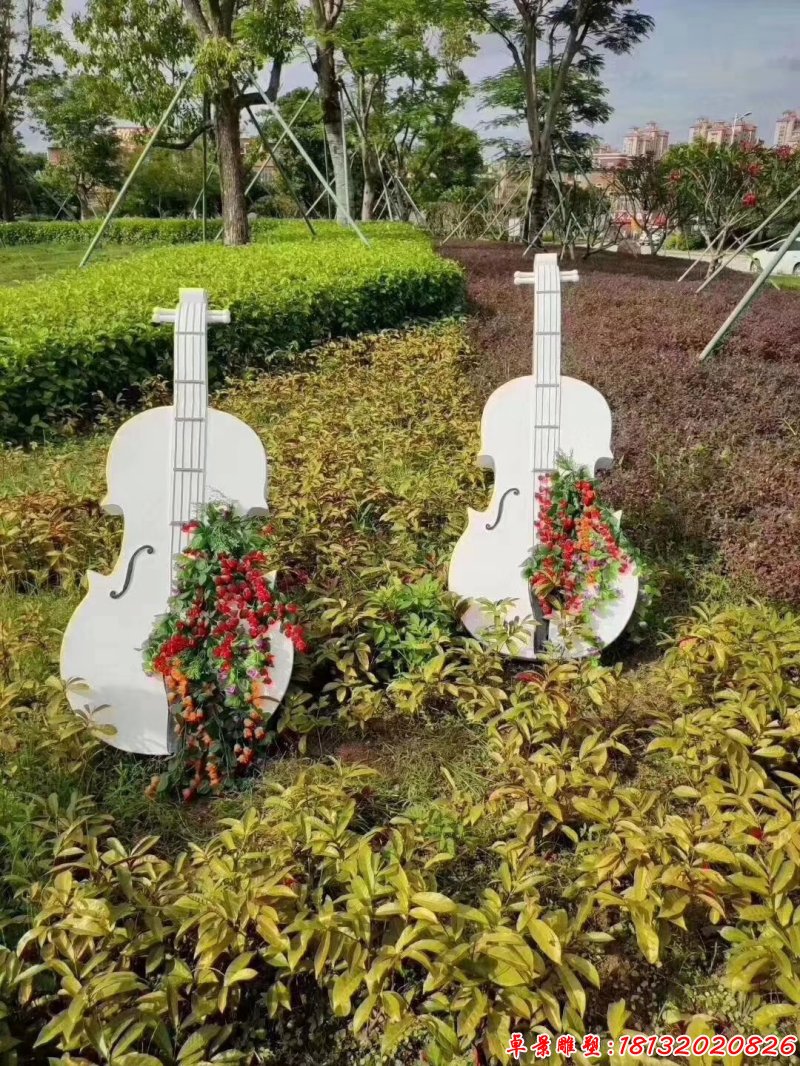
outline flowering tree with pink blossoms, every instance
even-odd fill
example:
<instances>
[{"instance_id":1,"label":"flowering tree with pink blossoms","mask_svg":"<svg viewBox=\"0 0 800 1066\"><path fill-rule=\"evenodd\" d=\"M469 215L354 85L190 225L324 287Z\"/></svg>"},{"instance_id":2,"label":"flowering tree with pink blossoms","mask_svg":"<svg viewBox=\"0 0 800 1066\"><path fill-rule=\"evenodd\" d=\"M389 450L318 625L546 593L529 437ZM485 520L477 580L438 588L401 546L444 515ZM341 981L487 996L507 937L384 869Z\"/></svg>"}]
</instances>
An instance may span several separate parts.
<instances>
[{"instance_id":1,"label":"flowering tree with pink blossoms","mask_svg":"<svg viewBox=\"0 0 800 1066\"><path fill-rule=\"evenodd\" d=\"M719 147L703 142L674 147L661 162L668 172L668 181L679 191L684 217L681 225L695 229L702 235L709 253L708 274L715 270L727 245L736 233L751 229L780 202L797 166L796 152L766 148L762 145L737 144Z\"/></svg>"}]
</instances>

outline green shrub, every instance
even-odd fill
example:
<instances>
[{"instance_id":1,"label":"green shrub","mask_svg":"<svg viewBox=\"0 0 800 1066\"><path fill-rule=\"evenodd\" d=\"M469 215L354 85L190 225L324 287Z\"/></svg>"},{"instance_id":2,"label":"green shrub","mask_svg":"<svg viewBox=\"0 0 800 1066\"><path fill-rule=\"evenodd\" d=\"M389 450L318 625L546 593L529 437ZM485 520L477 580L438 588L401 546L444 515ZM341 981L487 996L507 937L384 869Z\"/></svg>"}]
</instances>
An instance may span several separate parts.
<instances>
[{"instance_id":1,"label":"green shrub","mask_svg":"<svg viewBox=\"0 0 800 1066\"><path fill-rule=\"evenodd\" d=\"M352 234L301 241L291 239L294 229L276 231L276 243L234 248L212 246L160 249L8 290L0 298L0 367L0 439L17 440L41 433L47 423L76 413L99 392L112 398L157 373L171 378L172 331L150 324L154 306L175 306L179 287L196 286L207 289L213 306L231 308L231 326L210 330L209 353L212 383L241 371L247 366L270 367L285 353L305 349L329 338L397 326L408 320L455 312L462 306L464 287L460 268L435 256L426 239L405 226L394 231L400 239L386 239L380 230L368 250Z\"/></svg>"},{"instance_id":2,"label":"green shrub","mask_svg":"<svg viewBox=\"0 0 800 1066\"><path fill-rule=\"evenodd\" d=\"M168 219L120 218L110 223L103 236L103 242L126 244L176 244L201 242L203 234L202 220L193 219ZM29 221L0 224L0 247L39 244L88 244L101 225L100 220L78 222L58 221L43 222ZM298 236L308 236L308 229L302 221L285 221L274 219L258 219L251 223L252 238L256 241L291 240ZM414 233L411 227L389 223L369 223L362 227L370 236L390 236L400 239L413 239ZM352 232L332 222L314 222L317 232L329 238L350 239ZM207 240L213 240L221 226L221 219L210 219L207 223Z\"/></svg>"},{"instance_id":3,"label":"green shrub","mask_svg":"<svg viewBox=\"0 0 800 1066\"><path fill-rule=\"evenodd\" d=\"M113 243L184 243L202 240L202 222L190 219L121 219L109 224L103 239ZM63 221L42 222L22 221L0 225L0 246L5 247L45 244L88 244L101 225L100 221L71 222ZM209 236L213 237L215 230L212 221Z\"/></svg>"},{"instance_id":4,"label":"green shrub","mask_svg":"<svg viewBox=\"0 0 800 1066\"><path fill-rule=\"evenodd\" d=\"M700 235L689 235L680 233L672 235L666 240L666 249L683 250L701 250L706 247L706 243Z\"/></svg>"}]
</instances>

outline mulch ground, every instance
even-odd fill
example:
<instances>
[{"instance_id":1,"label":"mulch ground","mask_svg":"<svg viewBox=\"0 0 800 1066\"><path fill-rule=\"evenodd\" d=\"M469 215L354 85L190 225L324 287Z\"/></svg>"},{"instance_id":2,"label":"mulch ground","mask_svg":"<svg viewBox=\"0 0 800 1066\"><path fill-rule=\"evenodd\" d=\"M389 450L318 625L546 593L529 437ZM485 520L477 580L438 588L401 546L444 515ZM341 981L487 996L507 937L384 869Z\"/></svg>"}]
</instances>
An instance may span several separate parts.
<instances>
[{"instance_id":1,"label":"mulch ground","mask_svg":"<svg viewBox=\"0 0 800 1066\"><path fill-rule=\"evenodd\" d=\"M609 500L623 511L624 525L640 548L664 564L689 557L719 558L726 574L756 592L782 602L800 605L800 292L768 290L761 295L723 350L701 365L697 357L750 283L745 275L725 273L698 296L694 294L703 267L698 267L687 282L678 282L686 262L601 254L563 266L581 272L581 283L564 288L564 372L592 384L607 398L614 416L615 468L605 484ZM479 362L474 369L475 385L484 398L509 377L531 373L532 291L513 286L513 271L530 268L516 245L460 244L440 250L466 267L473 313L470 327Z\"/></svg>"}]
</instances>

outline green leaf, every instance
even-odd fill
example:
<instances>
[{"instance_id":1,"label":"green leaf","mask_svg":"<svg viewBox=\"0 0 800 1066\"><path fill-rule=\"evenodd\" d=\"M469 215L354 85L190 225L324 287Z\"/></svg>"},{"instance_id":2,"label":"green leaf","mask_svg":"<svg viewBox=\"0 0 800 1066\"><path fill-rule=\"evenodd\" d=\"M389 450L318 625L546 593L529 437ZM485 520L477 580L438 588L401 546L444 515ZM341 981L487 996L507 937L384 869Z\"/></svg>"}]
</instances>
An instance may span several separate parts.
<instances>
[{"instance_id":1,"label":"green leaf","mask_svg":"<svg viewBox=\"0 0 800 1066\"><path fill-rule=\"evenodd\" d=\"M332 986L331 999L335 1016L345 1017L351 1013L351 999L353 995L360 986L365 976L362 969L353 973L347 973L337 976Z\"/></svg>"},{"instance_id":2,"label":"green leaf","mask_svg":"<svg viewBox=\"0 0 800 1066\"><path fill-rule=\"evenodd\" d=\"M37 1047L44 1043L46 1043L58 1036L69 1022L67 1011L63 1010L46 1024L40 1031L33 1047Z\"/></svg>"},{"instance_id":3,"label":"green leaf","mask_svg":"<svg viewBox=\"0 0 800 1066\"><path fill-rule=\"evenodd\" d=\"M418 892L411 895L411 901L416 907L420 907L428 910L435 914L452 914L456 912L457 908L457 904L447 896L437 892Z\"/></svg>"},{"instance_id":4,"label":"green leaf","mask_svg":"<svg viewBox=\"0 0 800 1066\"><path fill-rule=\"evenodd\" d=\"M654 964L658 961L660 946L659 936L651 921L638 912L634 912L632 916L637 942L642 953L649 963Z\"/></svg>"},{"instance_id":5,"label":"green leaf","mask_svg":"<svg viewBox=\"0 0 800 1066\"><path fill-rule=\"evenodd\" d=\"M353 1032L357 1035L367 1023L372 1012L377 1002L378 996L375 994L369 994L358 1006L353 1016L352 1024Z\"/></svg>"},{"instance_id":6,"label":"green leaf","mask_svg":"<svg viewBox=\"0 0 800 1066\"><path fill-rule=\"evenodd\" d=\"M248 965L255 953L251 951L240 953L228 966L223 977L223 986L228 986L238 982L250 980L258 975L258 971L249 967Z\"/></svg>"},{"instance_id":7,"label":"green leaf","mask_svg":"<svg viewBox=\"0 0 800 1066\"><path fill-rule=\"evenodd\" d=\"M569 1003L576 1009L581 1016L585 1013L586 1005L586 997L585 992L581 983L570 968L559 964L556 968L562 984L566 992Z\"/></svg>"},{"instance_id":8,"label":"green leaf","mask_svg":"<svg viewBox=\"0 0 800 1066\"><path fill-rule=\"evenodd\" d=\"M623 1032L628 1018L630 1014L626 1007L624 998L609 1005L607 1012L607 1025L612 1038L616 1040Z\"/></svg>"},{"instance_id":9,"label":"green leaf","mask_svg":"<svg viewBox=\"0 0 800 1066\"><path fill-rule=\"evenodd\" d=\"M755 1031L762 1033L774 1032L780 1022L787 1018L797 1017L797 1006L789 1004L767 1004L758 1009L754 1015L752 1020Z\"/></svg>"},{"instance_id":10,"label":"green leaf","mask_svg":"<svg viewBox=\"0 0 800 1066\"><path fill-rule=\"evenodd\" d=\"M456 1031L462 1042L462 1046L467 1046L473 1041L476 1031L488 1012L489 1004L486 994L480 989L475 988L471 991L468 1003L464 1007L458 1015L456 1023Z\"/></svg>"},{"instance_id":11,"label":"green leaf","mask_svg":"<svg viewBox=\"0 0 800 1066\"><path fill-rule=\"evenodd\" d=\"M562 957L561 944L557 935L552 928L539 918L530 918L526 924L527 929L541 951L555 963L560 963Z\"/></svg>"},{"instance_id":12,"label":"green leaf","mask_svg":"<svg viewBox=\"0 0 800 1066\"><path fill-rule=\"evenodd\" d=\"M708 842L703 842L696 845L695 850L700 854L709 859L710 861L735 866L739 865L737 857L730 848L718 843Z\"/></svg>"}]
</instances>

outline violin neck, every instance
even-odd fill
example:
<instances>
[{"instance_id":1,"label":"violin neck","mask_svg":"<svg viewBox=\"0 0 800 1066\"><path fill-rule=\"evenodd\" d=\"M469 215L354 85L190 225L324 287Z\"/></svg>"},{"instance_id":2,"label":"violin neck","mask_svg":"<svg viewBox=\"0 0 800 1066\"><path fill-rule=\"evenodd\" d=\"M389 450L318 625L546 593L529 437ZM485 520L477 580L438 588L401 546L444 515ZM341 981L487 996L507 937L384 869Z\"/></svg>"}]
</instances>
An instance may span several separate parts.
<instances>
[{"instance_id":1,"label":"violin neck","mask_svg":"<svg viewBox=\"0 0 800 1066\"><path fill-rule=\"evenodd\" d=\"M534 264L535 305L533 355L533 429L531 445L533 471L536 487L540 475L551 471L555 468L559 447L561 408L561 278L556 254L541 254L536 256Z\"/></svg>"},{"instance_id":2,"label":"violin neck","mask_svg":"<svg viewBox=\"0 0 800 1066\"><path fill-rule=\"evenodd\" d=\"M187 523L200 517L206 504L206 449L208 410L208 367L207 332L209 324L230 322L229 312L213 312L209 310L208 296L204 289L180 289L179 305L175 311L156 310L153 321L174 324L173 401L173 429L170 462L170 510L172 573L174 578L176 561L189 539L183 528Z\"/></svg>"},{"instance_id":3,"label":"violin neck","mask_svg":"<svg viewBox=\"0 0 800 1066\"><path fill-rule=\"evenodd\" d=\"M208 395L207 326L208 303L207 294L202 290L183 290L177 312L174 338L173 393L174 423L172 461L171 510L173 567L189 536L182 531L187 523L201 515L206 502L206 483L205 468Z\"/></svg>"}]
</instances>

